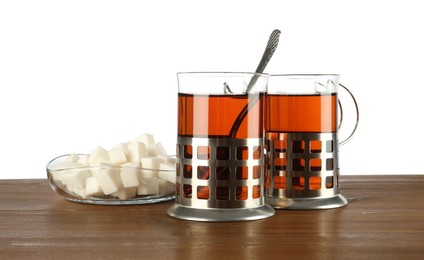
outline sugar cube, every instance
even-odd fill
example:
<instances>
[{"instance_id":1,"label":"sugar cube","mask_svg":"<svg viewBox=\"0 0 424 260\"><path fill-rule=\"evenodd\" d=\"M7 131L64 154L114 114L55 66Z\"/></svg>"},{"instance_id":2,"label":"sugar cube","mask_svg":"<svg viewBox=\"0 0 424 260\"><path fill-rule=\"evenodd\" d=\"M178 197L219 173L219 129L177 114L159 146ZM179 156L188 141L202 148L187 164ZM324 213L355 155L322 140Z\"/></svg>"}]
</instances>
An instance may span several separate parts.
<instances>
[{"instance_id":1,"label":"sugar cube","mask_svg":"<svg viewBox=\"0 0 424 260\"><path fill-rule=\"evenodd\" d=\"M78 164L85 165L83 166L88 166L89 164L89 158L90 156L85 154L83 156L82 154L78 160Z\"/></svg>"},{"instance_id":2,"label":"sugar cube","mask_svg":"<svg viewBox=\"0 0 424 260\"><path fill-rule=\"evenodd\" d=\"M123 150L127 158L128 158L128 144L126 143L120 143L116 145L111 149L115 149L118 148Z\"/></svg>"},{"instance_id":3,"label":"sugar cube","mask_svg":"<svg viewBox=\"0 0 424 260\"><path fill-rule=\"evenodd\" d=\"M144 143L140 142L130 142L132 143L128 143L128 161L133 162L140 162L141 158L146 157L147 157L148 153L147 155L146 145Z\"/></svg>"},{"instance_id":4,"label":"sugar cube","mask_svg":"<svg viewBox=\"0 0 424 260\"><path fill-rule=\"evenodd\" d=\"M175 192L175 184L170 182L163 179L158 179L159 193L159 194L164 195L171 194Z\"/></svg>"},{"instance_id":5,"label":"sugar cube","mask_svg":"<svg viewBox=\"0 0 424 260\"><path fill-rule=\"evenodd\" d=\"M144 169L155 169L155 170L159 169L160 164L163 162L162 158L158 157L143 157L145 158L141 158L141 167Z\"/></svg>"},{"instance_id":6,"label":"sugar cube","mask_svg":"<svg viewBox=\"0 0 424 260\"><path fill-rule=\"evenodd\" d=\"M102 190L96 178L92 176L86 179L86 186L85 191L86 195L90 195L101 194L102 192Z\"/></svg>"},{"instance_id":7,"label":"sugar cube","mask_svg":"<svg viewBox=\"0 0 424 260\"><path fill-rule=\"evenodd\" d=\"M76 186L73 190L73 192L79 196L84 199L87 198L87 194L86 193L85 188L76 188Z\"/></svg>"},{"instance_id":8,"label":"sugar cube","mask_svg":"<svg viewBox=\"0 0 424 260\"><path fill-rule=\"evenodd\" d=\"M103 148L99 146L93 151L92 152L89 158L89 163L92 164L106 163L110 163L109 153Z\"/></svg>"},{"instance_id":9,"label":"sugar cube","mask_svg":"<svg viewBox=\"0 0 424 260\"><path fill-rule=\"evenodd\" d=\"M167 157L168 155L165 149L161 143L160 142L153 144L149 144L147 147L149 157L150 156L156 156Z\"/></svg>"},{"instance_id":10,"label":"sugar cube","mask_svg":"<svg viewBox=\"0 0 424 260\"><path fill-rule=\"evenodd\" d=\"M65 162L75 163L78 162L79 158L80 158L77 154L73 153L69 155L65 160Z\"/></svg>"},{"instance_id":11,"label":"sugar cube","mask_svg":"<svg viewBox=\"0 0 424 260\"><path fill-rule=\"evenodd\" d=\"M115 169L111 168L100 168L99 171L94 174L94 176L98 182L102 190L105 195L108 195L114 192L116 192L123 186L122 181L118 173Z\"/></svg>"},{"instance_id":12,"label":"sugar cube","mask_svg":"<svg viewBox=\"0 0 424 260\"><path fill-rule=\"evenodd\" d=\"M64 171L59 178L60 181L64 184L65 184L68 189L68 190L73 191L75 187L76 188L84 188L85 184L86 178L88 178L90 175L89 171L85 169L70 169L65 171Z\"/></svg>"},{"instance_id":13,"label":"sugar cube","mask_svg":"<svg viewBox=\"0 0 424 260\"><path fill-rule=\"evenodd\" d=\"M124 187L136 187L139 185L139 181L138 177L140 170L139 166L141 165L138 163L127 163L123 165L122 166L122 167L120 175L122 180L123 186Z\"/></svg>"},{"instance_id":14,"label":"sugar cube","mask_svg":"<svg viewBox=\"0 0 424 260\"><path fill-rule=\"evenodd\" d=\"M155 194L159 193L159 189L158 180L157 178L141 178L140 180L140 184L137 188L137 194L140 195L144 195Z\"/></svg>"},{"instance_id":15,"label":"sugar cube","mask_svg":"<svg viewBox=\"0 0 424 260\"><path fill-rule=\"evenodd\" d=\"M172 163L161 163L159 169L158 177L162 179L166 180L173 183L176 183L176 165Z\"/></svg>"},{"instance_id":16,"label":"sugar cube","mask_svg":"<svg viewBox=\"0 0 424 260\"><path fill-rule=\"evenodd\" d=\"M152 144L154 144L155 143L154 138L155 137L151 134L145 133L131 140L130 142L141 142L147 145Z\"/></svg>"},{"instance_id":17,"label":"sugar cube","mask_svg":"<svg viewBox=\"0 0 424 260\"><path fill-rule=\"evenodd\" d=\"M123 164L127 162L127 157L124 150L123 149L119 147L115 147L109 151L109 154L110 162L115 165L119 165Z\"/></svg>"},{"instance_id":18,"label":"sugar cube","mask_svg":"<svg viewBox=\"0 0 424 260\"><path fill-rule=\"evenodd\" d=\"M135 187L128 187L130 188L121 187L118 191L111 194L112 195L117 197L121 200L126 200L135 197L136 195L137 188Z\"/></svg>"}]
</instances>

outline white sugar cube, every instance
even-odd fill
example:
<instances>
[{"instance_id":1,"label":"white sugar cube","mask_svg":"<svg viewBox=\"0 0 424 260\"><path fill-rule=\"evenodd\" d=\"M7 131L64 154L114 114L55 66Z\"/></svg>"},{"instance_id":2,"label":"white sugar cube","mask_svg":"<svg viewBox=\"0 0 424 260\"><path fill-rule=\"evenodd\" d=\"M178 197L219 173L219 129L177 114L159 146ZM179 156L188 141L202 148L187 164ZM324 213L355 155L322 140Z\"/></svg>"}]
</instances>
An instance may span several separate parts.
<instances>
[{"instance_id":1,"label":"white sugar cube","mask_svg":"<svg viewBox=\"0 0 424 260\"><path fill-rule=\"evenodd\" d=\"M158 176L158 170L142 169L141 168L140 174L140 178L157 178Z\"/></svg>"},{"instance_id":2,"label":"white sugar cube","mask_svg":"<svg viewBox=\"0 0 424 260\"><path fill-rule=\"evenodd\" d=\"M120 177L118 172L115 169L111 168L102 168L94 174L94 176L98 182L102 190L105 195L108 195L114 192L117 192L122 186L122 181Z\"/></svg>"},{"instance_id":3,"label":"white sugar cube","mask_svg":"<svg viewBox=\"0 0 424 260\"><path fill-rule=\"evenodd\" d=\"M118 191L111 194L112 195L119 198L121 200L125 200L130 199L136 196L137 187L131 187L127 188L121 187Z\"/></svg>"},{"instance_id":4,"label":"white sugar cube","mask_svg":"<svg viewBox=\"0 0 424 260\"><path fill-rule=\"evenodd\" d=\"M147 147L146 148L148 157L157 157L156 145L154 144L149 144L145 146Z\"/></svg>"},{"instance_id":5,"label":"white sugar cube","mask_svg":"<svg viewBox=\"0 0 424 260\"><path fill-rule=\"evenodd\" d=\"M110 162L115 165L119 165L123 164L127 162L127 157L124 150L121 148L117 147L110 150L109 153Z\"/></svg>"},{"instance_id":6,"label":"white sugar cube","mask_svg":"<svg viewBox=\"0 0 424 260\"><path fill-rule=\"evenodd\" d=\"M175 184L171 182L167 181L163 179L158 179L159 193L159 194L164 195L170 194L175 192Z\"/></svg>"},{"instance_id":7,"label":"white sugar cube","mask_svg":"<svg viewBox=\"0 0 424 260\"><path fill-rule=\"evenodd\" d=\"M152 144L154 144L155 143L154 138L155 137L151 134L145 133L131 140L130 142L141 142L147 145Z\"/></svg>"},{"instance_id":8,"label":"white sugar cube","mask_svg":"<svg viewBox=\"0 0 424 260\"><path fill-rule=\"evenodd\" d=\"M149 157L150 156L156 156L167 157L168 155L165 149L161 143L160 142L153 144L149 144L147 147Z\"/></svg>"},{"instance_id":9,"label":"white sugar cube","mask_svg":"<svg viewBox=\"0 0 424 260\"><path fill-rule=\"evenodd\" d=\"M65 162L69 162L74 163L78 162L78 161L80 157L81 156L76 155L78 154L73 153L69 155L65 160Z\"/></svg>"},{"instance_id":10,"label":"white sugar cube","mask_svg":"<svg viewBox=\"0 0 424 260\"><path fill-rule=\"evenodd\" d=\"M80 166L79 164L71 162L68 162L64 161L50 166L50 168L49 172L51 173L53 180L60 181L61 181L61 177L62 175L67 173L67 170Z\"/></svg>"},{"instance_id":11,"label":"white sugar cube","mask_svg":"<svg viewBox=\"0 0 424 260\"><path fill-rule=\"evenodd\" d=\"M139 181L138 176L140 172L139 163L127 163L123 165L122 164L122 169L120 174L123 185L123 187L136 187L139 185Z\"/></svg>"},{"instance_id":12,"label":"white sugar cube","mask_svg":"<svg viewBox=\"0 0 424 260\"><path fill-rule=\"evenodd\" d=\"M174 173L176 169L176 165L175 163L167 162L163 162L161 163L160 164L159 168L160 170L169 171L174 171Z\"/></svg>"},{"instance_id":13,"label":"white sugar cube","mask_svg":"<svg viewBox=\"0 0 424 260\"><path fill-rule=\"evenodd\" d=\"M75 188L74 187L73 192L79 196L84 199L88 197L87 196L85 188Z\"/></svg>"},{"instance_id":14,"label":"white sugar cube","mask_svg":"<svg viewBox=\"0 0 424 260\"><path fill-rule=\"evenodd\" d=\"M99 146L93 151L92 152L89 158L89 163L93 165L93 164L106 163L110 163L110 160L108 151L103 148Z\"/></svg>"},{"instance_id":15,"label":"white sugar cube","mask_svg":"<svg viewBox=\"0 0 424 260\"><path fill-rule=\"evenodd\" d=\"M173 183L176 183L176 165L171 163L161 163L159 169L158 177L164 180L166 180Z\"/></svg>"},{"instance_id":16,"label":"white sugar cube","mask_svg":"<svg viewBox=\"0 0 424 260\"><path fill-rule=\"evenodd\" d=\"M89 195L93 195L100 194L103 192L96 178L92 176L86 179L86 185L85 192L87 196Z\"/></svg>"},{"instance_id":17,"label":"white sugar cube","mask_svg":"<svg viewBox=\"0 0 424 260\"><path fill-rule=\"evenodd\" d=\"M118 148L123 150L127 158L128 158L128 144L126 143L120 143L116 145L111 149L115 149Z\"/></svg>"},{"instance_id":18,"label":"white sugar cube","mask_svg":"<svg viewBox=\"0 0 424 260\"><path fill-rule=\"evenodd\" d=\"M90 175L89 171L85 169L70 169L65 171L64 171L59 178L59 179L62 183L66 185L67 188L71 191L73 191L75 187L76 188L85 188L85 184L86 178L88 178Z\"/></svg>"},{"instance_id":19,"label":"white sugar cube","mask_svg":"<svg viewBox=\"0 0 424 260\"><path fill-rule=\"evenodd\" d=\"M159 169L160 164L163 162L162 158L158 157L143 157L145 158L141 158L141 167L144 169L155 169L155 170Z\"/></svg>"},{"instance_id":20,"label":"white sugar cube","mask_svg":"<svg viewBox=\"0 0 424 260\"><path fill-rule=\"evenodd\" d=\"M70 169L80 166L82 166L79 163L71 162L64 161L64 162L57 163L51 166L51 169L55 171Z\"/></svg>"},{"instance_id":21,"label":"white sugar cube","mask_svg":"<svg viewBox=\"0 0 424 260\"><path fill-rule=\"evenodd\" d=\"M141 178L140 180L140 184L137 188L137 194L140 195L144 195L155 194L159 193L159 189L158 180L157 178Z\"/></svg>"},{"instance_id":22,"label":"white sugar cube","mask_svg":"<svg viewBox=\"0 0 424 260\"><path fill-rule=\"evenodd\" d=\"M98 170L104 169L110 167L110 164L104 163L98 163L100 164L96 164L89 167L91 168L89 169L91 176L93 176L98 172L100 171Z\"/></svg>"},{"instance_id":23,"label":"white sugar cube","mask_svg":"<svg viewBox=\"0 0 424 260\"><path fill-rule=\"evenodd\" d=\"M176 162L176 157L170 156L157 156L161 158L163 162L175 164Z\"/></svg>"},{"instance_id":24,"label":"white sugar cube","mask_svg":"<svg viewBox=\"0 0 424 260\"><path fill-rule=\"evenodd\" d=\"M85 155L81 155L79 159L78 158L78 163L82 165L87 166L89 165L89 157L91 156L87 155L83 154Z\"/></svg>"},{"instance_id":25,"label":"white sugar cube","mask_svg":"<svg viewBox=\"0 0 424 260\"><path fill-rule=\"evenodd\" d=\"M130 142L132 143L128 143L128 161L131 162L140 162L141 158L146 157L148 156L145 144L141 142Z\"/></svg>"}]
</instances>

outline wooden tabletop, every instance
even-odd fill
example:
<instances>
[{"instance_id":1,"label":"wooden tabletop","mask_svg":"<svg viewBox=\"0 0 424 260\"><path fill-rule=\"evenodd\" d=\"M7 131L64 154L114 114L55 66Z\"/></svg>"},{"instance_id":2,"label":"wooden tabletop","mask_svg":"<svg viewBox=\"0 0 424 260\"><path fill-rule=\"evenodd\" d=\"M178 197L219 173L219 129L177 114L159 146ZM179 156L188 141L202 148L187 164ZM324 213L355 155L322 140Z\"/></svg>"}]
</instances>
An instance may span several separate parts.
<instances>
[{"instance_id":1,"label":"wooden tabletop","mask_svg":"<svg viewBox=\"0 0 424 260\"><path fill-rule=\"evenodd\" d=\"M170 217L164 212L173 202L150 205L120 206L103 206L82 204L66 201L50 189L46 180L0 180L0 259L56 259L63 258L86 259L265 259L288 259L292 258L325 259L424 259L424 175L412 176L400 176L341 176L342 193L349 201L349 205L343 208L327 210L278 210L275 216L264 220L224 223L209 223L178 220Z\"/></svg>"}]
</instances>

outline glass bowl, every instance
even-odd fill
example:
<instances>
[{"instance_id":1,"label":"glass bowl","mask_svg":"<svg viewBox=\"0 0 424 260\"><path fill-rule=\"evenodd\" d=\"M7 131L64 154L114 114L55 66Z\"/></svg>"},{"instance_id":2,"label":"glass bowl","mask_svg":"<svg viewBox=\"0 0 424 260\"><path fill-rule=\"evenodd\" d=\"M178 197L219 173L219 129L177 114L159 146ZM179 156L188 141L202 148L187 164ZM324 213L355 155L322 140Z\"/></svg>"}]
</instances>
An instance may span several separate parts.
<instances>
[{"instance_id":1,"label":"glass bowl","mask_svg":"<svg viewBox=\"0 0 424 260\"><path fill-rule=\"evenodd\" d=\"M88 158L88 155L80 154L67 154L55 158L46 165L48 182L50 186L54 191L65 199L71 201L90 204L109 205L121 205L144 204L158 203L175 199L175 183L176 179L175 162L175 157L152 158L158 166L153 169L141 168L139 163L132 163L116 166L110 164L86 165L82 162ZM74 158L79 158L78 163Z\"/></svg>"}]
</instances>

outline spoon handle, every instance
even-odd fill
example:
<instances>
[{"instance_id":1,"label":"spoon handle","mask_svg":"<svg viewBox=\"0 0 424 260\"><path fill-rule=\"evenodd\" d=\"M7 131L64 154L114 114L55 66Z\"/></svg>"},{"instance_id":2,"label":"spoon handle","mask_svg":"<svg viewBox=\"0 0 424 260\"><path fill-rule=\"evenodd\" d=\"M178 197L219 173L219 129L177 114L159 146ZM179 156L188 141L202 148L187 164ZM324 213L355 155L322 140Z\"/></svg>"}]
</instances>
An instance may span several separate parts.
<instances>
[{"instance_id":1,"label":"spoon handle","mask_svg":"<svg viewBox=\"0 0 424 260\"><path fill-rule=\"evenodd\" d=\"M280 34L280 30L275 29L271 34L264 52L260 62L256 70L256 73L262 73L264 70L275 51L278 45ZM230 130L229 136L235 138L235 137L240 126L246 116L251 108L256 104L259 99L259 95L252 98L240 112L233 124L232 128ZM248 94L256 82L260 75L255 74L250 81L246 89L246 94Z\"/></svg>"},{"instance_id":2,"label":"spoon handle","mask_svg":"<svg viewBox=\"0 0 424 260\"><path fill-rule=\"evenodd\" d=\"M256 73L262 73L275 51L278 45L280 34L281 33L280 30L276 29L271 33L268 42L263 55L259 64L256 70Z\"/></svg>"},{"instance_id":3,"label":"spoon handle","mask_svg":"<svg viewBox=\"0 0 424 260\"><path fill-rule=\"evenodd\" d=\"M280 30L276 29L271 33L271 35L270 36L264 52L261 59L255 72L258 73L262 73L273 55L278 45L280 34ZM249 92L256 82L259 76L258 75L254 75L250 81L246 90L246 92Z\"/></svg>"}]
</instances>

